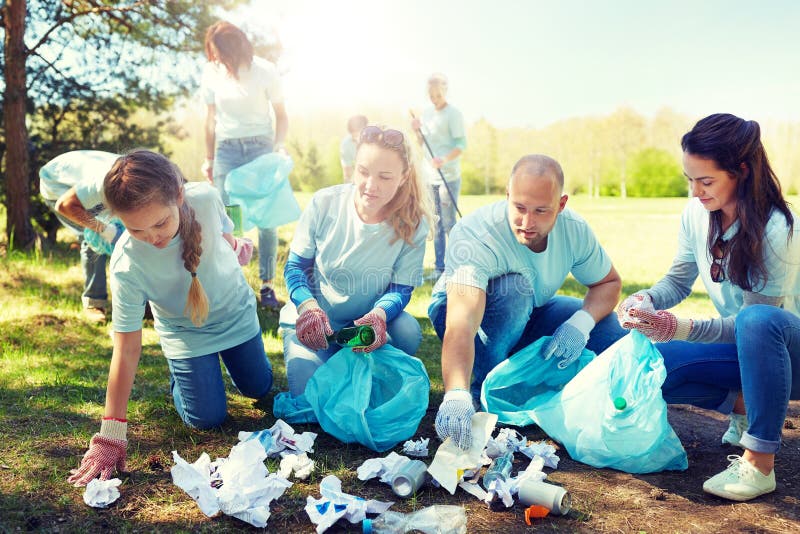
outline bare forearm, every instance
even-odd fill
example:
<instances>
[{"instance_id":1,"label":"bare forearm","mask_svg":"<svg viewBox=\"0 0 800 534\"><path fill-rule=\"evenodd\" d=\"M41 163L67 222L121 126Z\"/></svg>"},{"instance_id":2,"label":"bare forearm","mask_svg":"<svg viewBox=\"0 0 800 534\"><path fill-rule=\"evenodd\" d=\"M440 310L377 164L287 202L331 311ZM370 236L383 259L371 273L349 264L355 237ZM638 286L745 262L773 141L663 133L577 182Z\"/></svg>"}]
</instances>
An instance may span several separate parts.
<instances>
[{"instance_id":1,"label":"bare forearm","mask_svg":"<svg viewBox=\"0 0 800 534\"><path fill-rule=\"evenodd\" d=\"M55 208L59 214L74 222L82 227L87 228L100 233L106 225L96 219L92 214L87 211L78 198L74 187L63 194L56 203Z\"/></svg>"},{"instance_id":2,"label":"bare forearm","mask_svg":"<svg viewBox=\"0 0 800 534\"><path fill-rule=\"evenodd\" d=\"M462 329L454 329L445 330L442 351L442 373L445 391L458 388L468 390L474 362L474 334Z\"/></svg>"},{"instance_id":3,"label":"bare forearm","mask_svg":"<svg viewBox=\"0 0 800 534\"><path fill-rule=\"evenodd\" d=\"M584 299L583 309L591 315L593 319L597 322L601 320L614 310L621 294L621 282L618 280L614 280L592 286L588 290Z\"/></svg>"},{"instance_id":4,"label":"bare forearm","mask_svg":"<svg viewBox=\"0 0 800 534\"><path fill-rule=\"evenodd\" d=\"M126 419L128 401L131 393L141 353L141 331L131 333L115 333L115 346L110 367L106 396L104 417L112 417L122 419Z\"/></svg>"}]
</instances>

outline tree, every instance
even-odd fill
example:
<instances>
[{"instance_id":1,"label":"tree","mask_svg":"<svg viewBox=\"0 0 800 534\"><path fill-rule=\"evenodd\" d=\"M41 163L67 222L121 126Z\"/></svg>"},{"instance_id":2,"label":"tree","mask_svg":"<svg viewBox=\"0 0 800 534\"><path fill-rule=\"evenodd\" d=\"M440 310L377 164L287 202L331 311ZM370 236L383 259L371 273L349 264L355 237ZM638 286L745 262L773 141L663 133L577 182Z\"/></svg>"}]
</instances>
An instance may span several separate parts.
<instances>
[{"instance_id":1,"label":"tree","mask_svg":"<svg viewBox=\"0 0 800 534\"><path fill-rule=\"evenodd\" d=\"M646 148L633 155L628 165L629 173L628 194L633 197L679 197L687 195L687 183L682 173L681 167L672 154L666 150L654 148Z\"/></svg>"},{"instance_id":2,"label":"tree","mask_svg":"<svg viewBox=\"0 0 800 534\"><path fill-rule=\"evenodd\" d=\"M195 2L184 0L161 2L147 0L116 2L101 0L65 0L58 2L43 0L7 0L0 9L0 26L5 32L1 59L4 100L2 137L5 141L4 168L5 201L7 208L7 231L9 243L21 248L31 247L35 237L31 221L31 178L37 174L31 166L32 153L36 150L51 155L73 148L107 148L125 149L147 142L156 144L166 127L166 122L149 126L151 134L143 135L145 129L131 123L131 119L140 108L157 114L171 108L175 98L188 92L199 75L197 57L203 46L204 31L213 20L212 11L218 7L229 8L240 1ZM35 131L40 146L30 146L28 122Z\"/></svg>"}]
</instances>

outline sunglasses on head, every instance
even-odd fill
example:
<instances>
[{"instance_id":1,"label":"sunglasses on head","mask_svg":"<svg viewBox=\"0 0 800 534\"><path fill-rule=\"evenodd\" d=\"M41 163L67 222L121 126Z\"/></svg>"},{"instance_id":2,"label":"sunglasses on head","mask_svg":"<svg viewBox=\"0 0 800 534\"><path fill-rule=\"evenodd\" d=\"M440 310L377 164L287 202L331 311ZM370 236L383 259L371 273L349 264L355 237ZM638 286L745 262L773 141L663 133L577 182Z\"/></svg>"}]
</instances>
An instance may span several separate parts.
<instances>
[{"instance_id":1,"label":"sunglasses on head","mask_svg":"<svg viewBox=\"0 0 800 534\"><path fill-rule=\"evenodd\" d=\"M403 133L394 129L389 129L383 130L376 126L366 126L361 132L359 142L369 142L382 141L387 146L392 148L402 146L404 139Z\"/></svg>"},{"instance_id":2,"label":"sunglasses on head","mask_svg":"<svg viewBox=\"0 0 800 534\"><path fill-rule=\"evenodd\" d=\"M712 262L710 268L710 276L713 282L718 283L725 281L726 278L723 266L723 260L727 254L728 242L719 237L715 243L711 250L712 256Z\"/></svg>"}]
</instances>

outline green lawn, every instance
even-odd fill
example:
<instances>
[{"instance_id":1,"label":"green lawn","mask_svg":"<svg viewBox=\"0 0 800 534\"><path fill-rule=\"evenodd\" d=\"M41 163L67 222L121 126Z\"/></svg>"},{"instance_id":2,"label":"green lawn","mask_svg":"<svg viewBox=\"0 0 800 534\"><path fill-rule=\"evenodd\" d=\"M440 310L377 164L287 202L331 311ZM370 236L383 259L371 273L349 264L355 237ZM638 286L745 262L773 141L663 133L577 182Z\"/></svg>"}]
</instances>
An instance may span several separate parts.
<instances>
[{"instance_id":1,"label":"green lawn","mask_svg":"<svg viewBox=\"0 0 800 534\"><path fill-rule=\"evenodd\" d=\"M129 410L129 477L125 478L120 501L107 511L92 510L82 503L82 491L65 483L70 469L76 467L91 435L100 427L111 346L108 327L91 326L80 315L81 272L77 250L71 250L67 241L59 241L55 250L27 255L0 250L0 385L0 463L0 531L59 529L63 531L106 530L237 531L243 524L233 519L206 520L189 497L172 485L168 471L172 463L170 451L175 450L191 462L204 450L214 457L227 455L239 431L266 428L275 423L271 413L272 395L286 388L275 315L263 315L266 346L275 371L275 387L269 397L255 403L229 390L229 420L221 431L202 432L186 429L175 412L168 391L168 371L151 325L145 328L143 355ZM568 203L589 221L623 277L625 294L650 285L666 272L675 250L679 216L686 199L629 200L574 198ZM269 527L274 532L309 532L311 524L302 510L306 494L318 495L318 481L329 473L338 474L352 493L393 500L387 486L357 481L354 470L364 459L378 455L357 445L344 445L321 433L314 456L319 468L305 484L296 484L274 505ZM427 364L432 383L431 408L420 427L418 435L433 436L432 420L442 392L439 362L440 345L425 314L431 288L429 284L416 291L408 310L423 323L424 341L418 356ZM440 491L426 493L396 507L403 510L439 502L472 502L457 493L454 499ZM708 315L714 312L701 290L679 307L682 314ZM464 197L461 208L465 214L499 197ZM293 227L280 228L279 265L284 258ZM252 284L256 285L257 269L254 261L245 271ZM575 282L566 284L574 295ZM313 425L297 429L320 430ZM271 472L278 462L268 462ZM309 195L299 195L304 204ZM503 513L496 520L503 524Z\"/></svg>"}]
</instances>

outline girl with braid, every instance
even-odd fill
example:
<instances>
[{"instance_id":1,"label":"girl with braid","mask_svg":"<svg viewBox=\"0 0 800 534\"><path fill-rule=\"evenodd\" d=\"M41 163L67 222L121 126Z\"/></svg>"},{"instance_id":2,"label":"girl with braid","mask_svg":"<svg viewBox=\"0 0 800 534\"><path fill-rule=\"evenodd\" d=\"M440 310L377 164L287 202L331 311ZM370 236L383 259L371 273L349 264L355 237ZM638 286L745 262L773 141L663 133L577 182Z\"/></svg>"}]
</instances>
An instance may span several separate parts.
<instances>
[{"instance_id":1,"label":"girl with braid","mask_svg":"<svg viewBox=\"0 0 800 534\"><path fill-rule=\"evenodd\" d=\"M200 429L218 427L227 414L225 389L220 364L221 358L233 383L244 396L257 399L267 394L272 385L272 368L265 354L253 297L229 241L233 223L226 215L219 193L208 183L187 183L178 168L164 156L147 150L136 150L118 159L104 179L105 204L125 223L127 231L120 237L110 261L114 338L104 413L100 431L93 436L79 468L72 472L69 483L85 485L99 474L102 479L110 478L115 468L124 471L126 452L127 408L142 347L142 320L146 303L150 303L154 317L154 323L170 372L171 391L177 412L188 426Z\"/></svg>"}]
</instances>

